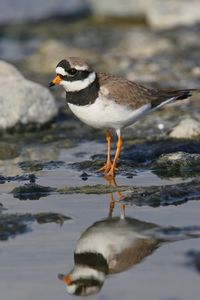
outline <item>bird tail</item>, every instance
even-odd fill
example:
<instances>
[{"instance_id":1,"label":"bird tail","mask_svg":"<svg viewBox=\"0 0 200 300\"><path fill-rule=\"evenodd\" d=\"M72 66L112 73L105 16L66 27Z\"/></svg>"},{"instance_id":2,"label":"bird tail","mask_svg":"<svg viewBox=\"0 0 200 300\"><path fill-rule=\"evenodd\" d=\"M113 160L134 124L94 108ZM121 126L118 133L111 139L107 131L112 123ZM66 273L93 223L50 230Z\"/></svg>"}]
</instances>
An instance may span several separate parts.
<instances>
[{"instance_id":1,"label":"bird tail","mask_svg":"<svg viewBox=\"0 0 200 300\"><path fill-rule=\"evenodd\" d=\"M171 101L183 100L188 98L192 96L192 93L195 91L199 91L196 89L185 89L183 90L165 91L159 91L159 94L157 98L156 96L153 102L152 100L152 109L156 109L161 107L168 103L173 102Z\"/></svg>"},{"instance_id":2,"label":"bird tail","mask_svg":"<svg viewBox=\"0 0 200 300\"><path fill-rule=\"evenodd\" d=\"M188 98L192 96L192 92L197 90L193 89L187 89L185 90L179 90L173 91L171 92L175 94L174 95L175 99L173 100L183 100Z\"/></svg>"}]
</instances>

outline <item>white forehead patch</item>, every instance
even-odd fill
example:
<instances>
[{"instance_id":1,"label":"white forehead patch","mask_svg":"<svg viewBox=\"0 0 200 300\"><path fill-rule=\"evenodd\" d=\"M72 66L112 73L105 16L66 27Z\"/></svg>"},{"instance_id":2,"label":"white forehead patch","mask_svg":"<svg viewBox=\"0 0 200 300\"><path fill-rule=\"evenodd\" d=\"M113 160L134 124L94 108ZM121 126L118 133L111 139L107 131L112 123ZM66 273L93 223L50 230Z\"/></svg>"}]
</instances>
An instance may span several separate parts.
<instances>
[{"instance_id":1,"label":"white forehead patch","mask_svg":"<svg viewBox=\"0 0 200 300\"><path fill-rule=\"evenodd\" d=\"M82 80L77 80L73 81L63 80L60 82L60 85L62 85L66 91L67 92L76 92L86 88L95 80L96 76L95 72L91 72L88 77Z\"/></svg>"},{"instance_id":2,"label":"white forehead patch","mask_svg":"<svg viewBox=\"0 0 200 300\"><path fill-rule=\"evenodd\" d=\"M56 73L58 74L62 74L60 75L66 76L68 73L63 69L65 68L60 67L56 67Z\"/></svg>"},{"instance_id":3,"label":"white forehead patch","mask_svg":"<svg viewBox=\"0 0 200 300\"><path fill-rule=\"evenodd\" d=\"M87 71L88 70L88 66L86 65L78 66L80 65L76 65L72 67L74 68L81 71Z\"/></svg>"}]
</instances>

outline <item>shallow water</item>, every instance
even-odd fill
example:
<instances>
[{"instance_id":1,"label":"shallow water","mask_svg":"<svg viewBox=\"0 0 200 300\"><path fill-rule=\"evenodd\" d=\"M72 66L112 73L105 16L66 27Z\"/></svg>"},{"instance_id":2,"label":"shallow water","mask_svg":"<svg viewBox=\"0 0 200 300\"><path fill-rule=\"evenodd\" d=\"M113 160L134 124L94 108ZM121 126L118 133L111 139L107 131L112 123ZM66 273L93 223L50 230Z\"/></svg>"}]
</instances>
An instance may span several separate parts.
<instances>
[{"instance_id":1,"label":"shallow water","mask_svg":"<svg viewBox=\"0 0 200 300\"><path fill-rule=\"evenodd\" d=\"M3 213L33 214L48 212L62 214L72 219L66 220L61 224L49 222L41 224L35 221L26 222L27 228L26 232L0 242L0 284L1 296L3 300L18 299L69 299L73 297L66 293L66 289L63 283L56 277L60 273L66 274L73 266L73 255L77 241L85 230L96 222L107 218L111 194L60 194L56 192L52 192L48 195L37 200L28 200L24 201L13 197L12 191L14 187L24 185L27 181L18 181L13 180L0 185L0 201L7 210ZM199 277L191 258L186 254L192 250L198 251L200 244L200 229L199 204L198 199L178 206L173 205L161 206L156 208L145 205L140 207L136 205L126 205L125 216L136 219L139 223L148 222L153 223L164 228L170 228L168 233L162 232L164 239L169 237L174 241L164 243L138 263L126 271L106 277L104 284L98 295L93 295L90 299L125 299L150 300L165 299L198 300L200 292ZM54 157L54 161L62 161L66 163L56 168L48 168L33 172L36 176L36 183L45 186L55 187L93 185L100 184L107 185L105 179L96 173L90 173L86 181L82 180L80 176L82 172L70 167L69 163L90 159L91 154L103 152L105 145L93 142L87 142L70 149L60 149ZM138 170L132 179L118 174L116 178L118 186L161 186L190 181L192 179L183 180L179 178L163 180L148 170ZM15 168L17 175L28 174L28 170L22 171L16 161L2 161L1 168L5 170L5 165L9 170ZM120 203L116 201L113 216L120 216ZM172 230L171 226L180 228L178 235L176 231ZM118 194L114 193L114 197L118 200Z\"/></svg>"}]
</instances>

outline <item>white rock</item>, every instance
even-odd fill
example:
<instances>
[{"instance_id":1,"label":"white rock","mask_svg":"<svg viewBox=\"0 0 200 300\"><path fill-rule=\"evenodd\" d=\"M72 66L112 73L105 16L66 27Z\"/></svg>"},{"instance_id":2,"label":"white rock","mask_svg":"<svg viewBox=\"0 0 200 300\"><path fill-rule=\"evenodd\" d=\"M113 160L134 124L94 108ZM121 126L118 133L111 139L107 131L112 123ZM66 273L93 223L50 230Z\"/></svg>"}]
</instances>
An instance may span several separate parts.
<instances>
[{"instance_id":1,"label":"white rock","mask_svg":"<svg viewBox=\"0 0 200 300\"><path fill-rule=\"evenodd\" d=\"M164 0L166 1L160 0L153 0L152 4L146 12L146 16L149 23L151 27L160 28L168 28L173 27L179 25L190 25L200 21L200 0Z\"/></svg>"},{"instance_id":2,"label":"white rock","mask_svg":"<svg viewBox=\"0 0 200 300\"><path fill-rule=\"evenodd\" d=\"M88 0L91 6L91 9L94 15L110 16L123 17L143 16L150 6L153 0L108 0Z\"/></svg>"},{"instance_id":3,"label":"white rock","mask_svg":"<svg viewBox=\"0 0 200 300\"><path fill-rule=\"evenodd\" d=\"M22 79L20 80L24 79L24 77L13 65L9 64L6 62L1 60L0 63L0 79L1 83L7 82L11 80Z\"/></svg>"},{"instance_id":4,"label":"white rock","mask_svg":"<svg viewBox=\"0 0 200 300\"><path fill-rule=\"evenodd\" d=\"M141 17L147 20L151 27L160 28L168 28L173 27L179 25L190 25L200 21L200 1L198 0L137 0L88 0L89 5L90 3L92 13L95 15L99 15L105 17L120 17L139 18Z\"/></svg>"},{"instance_id":5,"label":"white rock","mask_svg":"<svg viewBox=\"0 0 200 300\"><path fill-rule=\"evenodd\" d=\"M25 125L29 123L34 123L42 125L49 121L54 117L55 117L58 111L55 101L48 89L38 84L25 79L17 69L13 66L3 61L0 61L0 83L1 87L0 92L0 129L4 129L11 128L18 124L22 124Z\"/></svg>"},{"instance_id":6,"label":"white rock","mask_svg":"<svg viewBox=\"0 0 200 300\"><path fill-rule=\"evenodd\" d=\"M191 138L200 137L200 123L194 119L188 118L183 120L170 132L169 136L173 138L187 138L187 139Z\"/></svg>"}]
</instances>

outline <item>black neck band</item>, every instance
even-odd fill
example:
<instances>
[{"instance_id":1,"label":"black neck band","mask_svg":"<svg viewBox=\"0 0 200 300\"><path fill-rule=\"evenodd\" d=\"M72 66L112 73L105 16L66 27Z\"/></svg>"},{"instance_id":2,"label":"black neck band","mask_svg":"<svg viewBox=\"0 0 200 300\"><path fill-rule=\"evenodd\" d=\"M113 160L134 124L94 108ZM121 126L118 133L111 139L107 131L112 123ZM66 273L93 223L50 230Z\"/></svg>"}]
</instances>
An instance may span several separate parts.
<instances>
[{"instance_id":1,"label":"black neck band","mask_svg":"<svg viewBox=\"0 0 200 300\"><path fill-rule=\"evenodd\" d=\"M103 255L99 253L89 252L86 252L82 253L75 253L74 256L74 261L77 266L77 264L87 266L97 270L106 274L108 273L108 264L106 260L103 256Z\"/></svg>"},{"instance_id":2,"label":"black neck band","mask_svg":"<svg viewBox=\"0 0 200 300\"><path fill-rule=\"evenodd\" d=\"M67 102L75 105L82 106L83 106L94 103L95 101L98 97L99 87L99 83L97 78L87 87L79 91L70 92L66 92L66 98Z\"/></svg>"}]
</instances>

